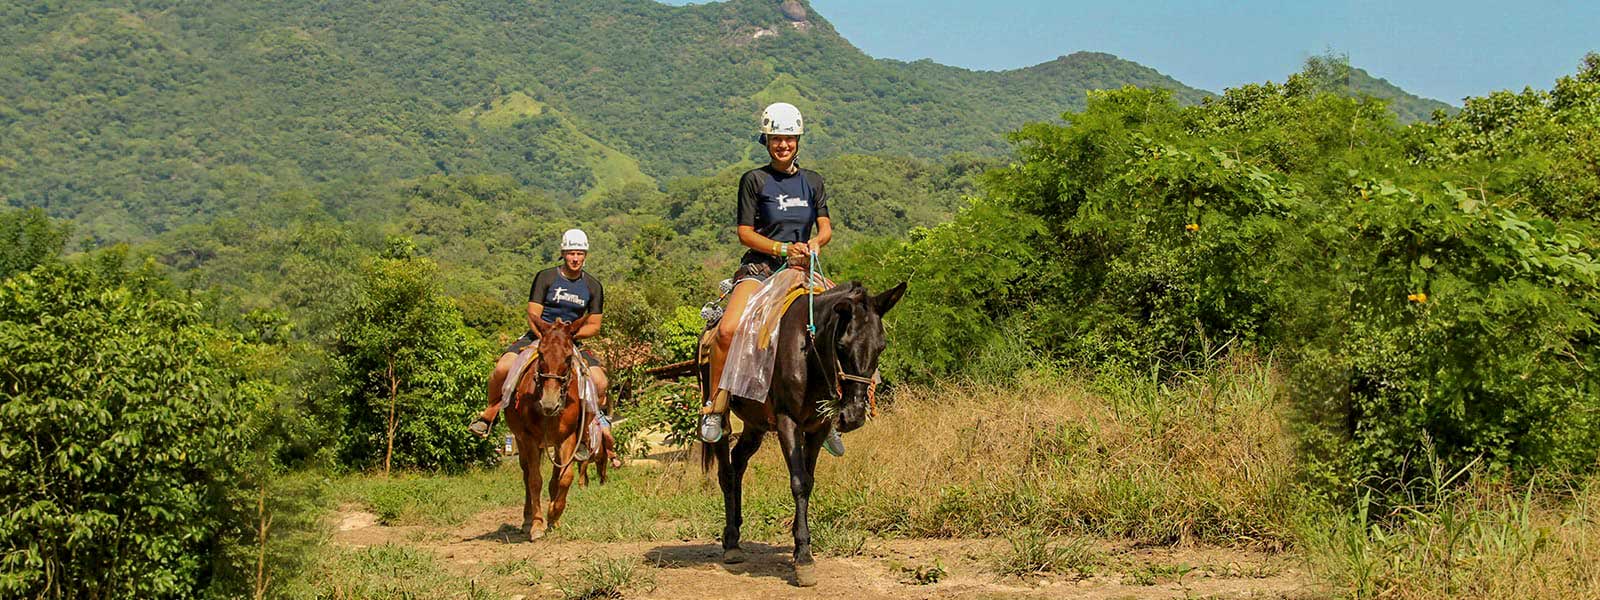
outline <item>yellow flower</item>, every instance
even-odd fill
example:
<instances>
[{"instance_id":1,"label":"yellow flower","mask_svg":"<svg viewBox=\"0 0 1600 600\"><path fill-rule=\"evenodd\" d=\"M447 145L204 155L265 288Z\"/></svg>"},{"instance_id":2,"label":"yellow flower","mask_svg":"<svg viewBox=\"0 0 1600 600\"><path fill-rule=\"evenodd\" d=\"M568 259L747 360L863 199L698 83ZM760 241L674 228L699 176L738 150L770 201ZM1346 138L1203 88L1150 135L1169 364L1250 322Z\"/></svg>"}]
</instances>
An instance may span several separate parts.
<instances>
[{"instance_id":1,"label":"yellow flower","mask_svg":"<svg viewBox=\"0 0 1600 600\"><path fill-rule=\"evenodd\" d=\"M1185 226L1186 231L1193 232L1199 230L1199 225L1195 223L1190 223Z\"/></svg>"},{"instance_id":2,"label":"yellow flower","mask_svg":"<svg viewBox=\"0 0 1600 600\"><path fill-rule=\"evenodd\" d=\"M1407 295L1407 299L1412 302L1419 303L1427 303L1427 293L1418 293Z\"/></svg>"}]
</instances>

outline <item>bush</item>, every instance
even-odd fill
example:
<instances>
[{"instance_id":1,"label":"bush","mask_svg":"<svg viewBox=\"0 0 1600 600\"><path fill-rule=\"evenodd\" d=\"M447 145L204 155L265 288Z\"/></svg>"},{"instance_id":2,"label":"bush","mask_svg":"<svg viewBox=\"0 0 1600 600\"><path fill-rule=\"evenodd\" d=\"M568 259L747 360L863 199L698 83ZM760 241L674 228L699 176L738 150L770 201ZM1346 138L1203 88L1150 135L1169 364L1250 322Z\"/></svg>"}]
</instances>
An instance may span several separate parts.
<instances>
[{"instance_id":1,"label":"bush","mask_svg":"<svg viewBox=\"0 0 1600 600\"><path fill-rule=\"evenodd\" d=\"M431 261L410 257L404 244L392 245L390 257L375 260L367 270L357 303L349 311L339 332L333 353L340 387L338 396L345 413L339 455L345 465L356 468L385 468L459 469L472 464L492 464L496 456L493 442L469 435L464 428L485 405L485 382L491 366L490 351L462 321L458 308L440 291L436 268Z\"/></svg>"},{"instance_id":2,"label":"bush","mask_svg":"<svg viewBox=\"0 0 1600 600\"><path fill-rule=\"evenodd\" d=\"M117 282L83 267L54 265L18 275L0 285L0 492L0 596L54 598L83 597L179 598L193 596L219 578L220 549L242 523L230 499L239 484L240 408L254 405L252 394L224 364L232 341L200 320L197 306L166 297L137 281Z\"/></svg>"},{"instance_id":3,"label":"bush","mask_svg":"<svg viewBox=\"0 0 1600 600\"><path fill-rule=\"evenodd\" d=\"M1600 330L1600 231L1588 210L1600 181L1587 151L1600 136L1600 58L1591 57L1577 77L1563 78L1551 94L1498 95L1471 103L1459 116L1402 131L1380 102L1325 93L1311 77L1296 74L1284 84L1247 85L1197 107L1180 107L1163 92L1129 88L1092 94L1086 111L1064 115L1065 124L1030 124L1012 136L1019 161L985 175L984 193L947 224L914 232L905 244L871 243L850 256L874 286L912 280L906 301L888 320L892 339L883 362L889 375L928 380L947 374L1006 376L1031 362L1134 369L1164 381L1241 349L1275 354L1292 368L1313 479L1347 495L1357 482L1409 480L1407 464L1429 446L1451 471L1479 458L1524 477L1544 468L1570 473L1593 470L1600 443L1593 416L1600 408L1600 346L1594 342Z\"/></svg>"},{"instance_id":4,"label":"bush","mask_svg":"<svg viewBox=\"0 0 1600 600\"><path fill-rule=\"evenodd\" d=\"M635 396L634 402L620 408L616 425L613 430L618 452L627 455L642 456L648 449L643 435L649 432L665 433L664 442L670 446L679 446L695 440L699 411L699 394L692 379L679 382L667 382L651 383Z\"/></svg>"}]
</instances>

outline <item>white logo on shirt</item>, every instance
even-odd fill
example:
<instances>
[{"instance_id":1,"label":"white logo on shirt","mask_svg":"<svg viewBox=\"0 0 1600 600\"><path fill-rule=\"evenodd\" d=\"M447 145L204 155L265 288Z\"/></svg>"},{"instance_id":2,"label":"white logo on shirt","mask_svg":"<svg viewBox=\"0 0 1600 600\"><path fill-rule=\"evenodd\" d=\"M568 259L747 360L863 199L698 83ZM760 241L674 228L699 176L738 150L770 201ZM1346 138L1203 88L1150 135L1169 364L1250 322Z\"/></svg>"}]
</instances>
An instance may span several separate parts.
<instances>
[{"instance_id":1,"label":"white logo on shirt","mask_svg":"<svg viewBox=\"0 0 1600 600\"><path fill-rule=\"evenodd\" d=\"M787 211L791 208L805 208L809 206L806 200L801 197L795 197L784 194L779 194L773 199L777 202L779 210Z\"/></svg>"},{"instance_id":2,"label":"white logo on shirt","mask_svg":"<svg viewBox=\"0 0 1600 600\"><path fill-rule=\"evenodd\" d=\"M572 293L568 293L567 288L561 287L553 288L552 299L553 302L563 302L580 305L584 303L583 299L579 296Z\"/></svg>"}]
</instances>

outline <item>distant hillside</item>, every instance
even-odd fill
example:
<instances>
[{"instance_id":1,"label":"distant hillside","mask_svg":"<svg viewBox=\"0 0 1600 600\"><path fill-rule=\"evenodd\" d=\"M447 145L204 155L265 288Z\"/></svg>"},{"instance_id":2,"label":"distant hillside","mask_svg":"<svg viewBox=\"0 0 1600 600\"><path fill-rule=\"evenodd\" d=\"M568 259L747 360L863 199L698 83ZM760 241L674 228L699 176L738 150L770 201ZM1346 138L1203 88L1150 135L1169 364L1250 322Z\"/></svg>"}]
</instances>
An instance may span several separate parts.
<instances>
[{"instance_id":1,"label":"distant hillside","mask_svg":"<svg viewBox=\"0 0 1600 600\"><path fill-rule=\"evenodd\" d=\"M828 22L798 1L742 0L674 8L647 0L532 2L521 0L323 2L222 0L200 3L130 0L62 2L35 0L0 6L0 124L0 197L13 206L43 206L101 240L141 239L178 225L253 206L278 189L321 189L335 211L356 188L437 173L502 173L559 197L594 196L597 190L715 171L754 157L753 120L763 103L783 99L807 110L809 157L868 152L933 158L951 153L1006 153L1003 132L1084 106L1085 90L1133 85L1171 88L1186 103L1205 94L1140 65L1105 54L1080 53L1026 69L983 73L931 63L871 59L840 37Z\"/></svg>"},{"instance_id":2,"label":"distant hillside","mask_svg":"<svg viewBox=\"0 0 1600 600\"><path fill-rule=\"evenodd\" d=\"M1363 69L1351 66L1349 83L1352 90L1359 94L1369 95L1387 101L1389 108L1397 114L1402 124L1430 120L1434 111L1441 110L1452 115L1459 111L1456 107L1440 101L1414 95L1382 78L1375 77Z\"/></svg>"},{"instance_id":3,"label":"distant hillside","mask_svg":"<svg viewBox=\"0 0 1600 600\"><path fill-rule=\"evenodd\" d=\"M1452 116L1459 109L1446 103L1414 95L1383 79L1375 77L1363 69L1349 65L1347 57L1335 53L1307 58L1300 72L1314 79L1325 89L1355 96L1366 96L1383 100L1391 111L1397 115L1401 123L1411 123L1431 120L1434 111L1441 110Z\"/></svg>"}]
</instances>

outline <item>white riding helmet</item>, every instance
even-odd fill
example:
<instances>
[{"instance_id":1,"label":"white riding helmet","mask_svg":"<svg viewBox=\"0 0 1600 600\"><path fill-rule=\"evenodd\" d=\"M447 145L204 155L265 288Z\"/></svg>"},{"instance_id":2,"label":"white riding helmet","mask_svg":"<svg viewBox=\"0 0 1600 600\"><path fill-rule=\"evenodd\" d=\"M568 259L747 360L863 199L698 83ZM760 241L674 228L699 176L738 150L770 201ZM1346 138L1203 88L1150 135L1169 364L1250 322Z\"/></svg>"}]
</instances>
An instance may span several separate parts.
<instances>
[{"instance_id":1,"label":"white riding helmet","mask_svg":"<svg viewBox=\"0 0 1600 600\"><path fill-rule=\"evenodd\" d=\"M589 243L586 233L579 229L570 229L563 233L561 241L560 251L565 252L571 250L580 250L586 252L589 250Z\"/></svg>"},{"instance_id":2,"label":"white riding helmet","mask_svg":"<svg viewBox=\"0 0 1600 600\"><path fill-rule=\"evenodd\" d=\"M768 106L763 110L760 131L761 135L791 135L798 136L803 134L803 120L799 109L790 103L778 102Z\"/></svg>"}]
</instances>

